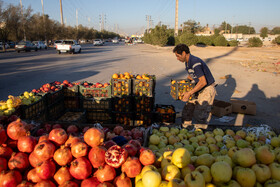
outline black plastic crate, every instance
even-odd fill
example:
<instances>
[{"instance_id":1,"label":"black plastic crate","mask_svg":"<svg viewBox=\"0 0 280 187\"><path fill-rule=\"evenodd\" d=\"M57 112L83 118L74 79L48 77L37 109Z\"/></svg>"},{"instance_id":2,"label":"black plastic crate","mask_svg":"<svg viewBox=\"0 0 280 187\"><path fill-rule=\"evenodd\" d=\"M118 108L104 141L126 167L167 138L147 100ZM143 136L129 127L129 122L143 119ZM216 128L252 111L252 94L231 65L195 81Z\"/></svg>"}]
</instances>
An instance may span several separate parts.
<instances>
[{"instance_id":1,"label":"black plastic crate","mask_svg":"<svg viewBox=\"0 0 280 187\"><path fill-rule=\"evenodd\" d=\"M134 126L134 113L132 112L114 112L112 113L113 115L114 123L117 124L121 124L127 126Z\"/></svg>"},{"instance_id":2,"label":"black plastic crate","mask_svg":"<svg viewBox=\"0 0 280 187\"><path fill-rule=\"evenodd\" d=\"M29 105L22 105L20 106L21 110L21 118L24 119L28 119L41 120L43 117L43 120L45 115L46 109L46 97L44 96L43 95L40 99L33 103Z\"/></svg>"},{"instance_id":3,"label":"black plastic crate","mask_svg":"<svg viewBox=\"0 0 280 187\"><path fill-rule=\"evenodd\" d=\"M132 93L131 87L132 85L132 79L111 79L112 91L112 97L117 97L130 96Z\"/></svg>"},{"instance_id":4,"label":"black plastic crate","mask_svg":"<svg viewBox=\"0 0 280 187\"><path fill-rule=\"evenodd\" d=\"M136 113L151 112L153 111L155 99L154 97L144 97L146 96L138 97L137 96L133 97L134 99L134 110Z\"/></svg>"},{"instance_id":5,"label":"black plastic crate","mask_svg":"<svg viewBox=\"0 0 280 187\"><path fill-rule=\"evenodd\" d=\"M155 89L156 79L155 75L149 75L146 77L150 77L147 79L137 79L137 75L133 80L133 85L132 83L133 91L133 95L136 96L141 96L154 97L155 93Z\"/></svg>"},{"instance_id":6,"label":"black plastic crate","mask_svg":"<svg viewBox=\"0 0 280 187\"><path fill-rule=\"evenodd\" d=\"M63 89L62 86L59 90L52 92L48 93L44 96L46 96L46 101L48 106L52 105L59 101L63 100L64 96Z\"/></svg>"},{"instance_id":7,"label":"black plastic crate","mask_svg":"<svg viewBox=\"0 0 280 187\"><path fill-rule=\"evenodd\" d=\"M79 85L75 85L72 87L63 87L64 96L67 97L73 97L78 96L79 92Z\"/></svg>"},{"instance_id":8,"label":"black plastic crate","mask_svg":"<svg viewBox=\"0 0 280 187\"><path fill-rule=\"evenodd\" d=\"M103 87L101 88L87 88L81 85L79 87L79 91L82 96L86 98L111 98L111 85L108 86L104 88Z\"/></svg>"},{"instance_id":9,"label":"black plastic crate","mask_svg":"<svg viewBox=\"0 0 280 187\"><path fill-rule=\"evenodd\" d=\"M65 96L64 99L64 105L66 109L81 109L81 97L77 96Z\"/></svg>"},{"instance_id":10,"label":"black plastic crate","mask_svg":"<svg viewBox=\"0 0 280 187\"><path fill-rule=\"evenodd\" d=\"M101 110L91 111L87 110L86 115L87 124L88 123L98 123L111 124L113 123L113 119L112 114L110 111L106 110Z\"/></svg>"},{"instance_id":11,"label":"black plastic crate","mask_svg":"<svg viewBox=\"0 0 280 187\"><path fill-rule=\"evenodd\" d=\"M125 96L121 97L117 97L113 98L112 103L113 101L113 105L112 108L114 112L132 112L133 110L133 97L129 96Z\"/></svg>"},{"instance_id":12,"label":"black plastic crate","mask_svg":"<svg viewBox=\"0 0 280 187\"><path fill-rule=\"evenodd\" d=\"M168 105L156 104L155 109L155 122L166 123L175 123L176 118L176 114L175 107L172 105Z\"/></svg>"},{"instance_id":13,"label":"black plastic crate","mask_svg":"<svg viewBox=\"0 0 280 187\"><path fill-rule=\"evenodd\" d=\"M82 108L88 110L112 110L112 98L94 99L96 98L82 98Z\"/></svg>"},{"instance_id":14,"label":"black plastic crate","mask_svg":"<svg viewBox=\"0 0 280 187\"><path fill-rule=\"evenodd\" d=\"M144 113L136 113L134 119L134 126L145 126L145 127L149 126L154 123L154 122L155 113L153 112L146 112Z\"/></svg>"},{"instance_id":15,"label":"black plastic crate","mask_svg":"<svg viewBox=\"0 0 280 187\"><path fill-rule=\"evenodd\" d=\"M181 79L179 80L171 80L171 86L170 95L171 95L173 99L177 100L181 100L182 98L181 94L182 95L185 92L187 92L191 90L195 87L195 83L191 83L189 80ZM193 95L188 99L190 100L194 99L196 96L197 95Z\"/></svg>"},{"instance_id":16,"label":"black plastic crate","mask_svg":"<svg viewBox=\"0 0 280 187\"><path fill-rule=\"evenodd\" d=\"M48 121L52 121L56 120L61 116L63 115L65 111L64 100L65 99L61 99L47 107L47 119Z\"/></svg>"},{"instance_id":17,"label":"black plastic crate","mask_svg":"<svg viewBox=\"0 0 280 187\"><path fill-rule=\"evenodd\" d=\"M85 123L86 121L86 112L85 110L77 109L66 109L64 113L57 119L57 121L62 122L66 122L81 123Z\"/></svg>"}]
</instances>

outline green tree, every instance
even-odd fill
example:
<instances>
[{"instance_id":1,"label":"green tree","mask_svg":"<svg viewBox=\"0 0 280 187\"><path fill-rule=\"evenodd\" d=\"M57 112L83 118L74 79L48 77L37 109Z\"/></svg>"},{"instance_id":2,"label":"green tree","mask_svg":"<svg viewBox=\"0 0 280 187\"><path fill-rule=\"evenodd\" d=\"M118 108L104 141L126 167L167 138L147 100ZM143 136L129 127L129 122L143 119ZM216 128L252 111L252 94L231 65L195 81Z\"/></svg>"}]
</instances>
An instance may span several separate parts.
<instances>
[{"instance_id":1,"label":"green tree","mask_svg":"<svg viewBox=\"0 0 280 187\"><path fill-rule=\"evenodd\" d=\"M176 44L181 43L183 43L189 46L194 45L196 45L198 42L198 37L192 33L183 32L182 34L178 36L178 40Z\"/></svg>"},{"instance_id":2,"label":"green tree","mask_svg":"<svg viewBox=\"0 0 280 187\"><path fill-rule=\"evenodd\" d=\"M261 28L260 32L260 36L263 38L267 37L268 35L268 28L266 27L262 27L264 28Z\"/></svg>"},{"instance_id":3,"label":"green tree","mask_svg":"<svg viewBox=\"0 0 280 187\"><path fill-rule=\"evenodd\" d=\"M250 38L248 41L249 47L262 47L263 43L260 38L256 37L252 37L254 38Z\"/></svg>"},{"instance_id":4,"label":"green tree","mask_svg":"<svg viewBox=\"0 0 280 187\"><path fill-rule=\"evenodd\" d=\"M280 27L274 27L271 31L270 33L273 34L280 34Z\"/></svg>"},{"instance_id":5,"label":"green tree","mask_svg":"<svg viewBox=\"0 0 280 187\"><path fill-rule=\"evenodd\" d=\"M188 21L183 23L183 32L193 33L194 34L198 32L198 31L202 31L202 26L201 28L200 23L193 20L188 20Z\"/></svg>"},{"instance_id":6,"label":"green tree","mask_svg":"<svg viewBox=\"0 0 280 187\"><path fill-rule=\"evenodd\" d=\"M219 29L220 31L223 30L226 32L224 33L230 33L231 31L232 26L228 23L224 21L225 22L221 22L223 23L219 26L218 30Z\"/></svg>"},{"instance_id":7,"label":"green tree","mask_svg":"<svg viewBox=\"0 0 280 187\"><path fill-rule=\"evenodd\" d=\"M280 36L279 36L275 38L274 42L278 45L280 45Z\"/></svg>"},{"instance_id":8,"label":"green tree","mask_svg":"<svg viewBox=\"0 0 280 187\"><path fill-rule=\"evenodd\" d=\"M220 35L221 36L218 36L215 38L213 42L215 46L227 46L228 43L224 36Z\"/></svg>"},{"instance_id":9,"label":"green tree","mask_svg":"<svg viewBox=\"0 0 280 187\"><path fill-rule=\"evenodd\" d=\"M232 32L235 33L250 34L254 34L256 33L254 27L250 27L246 25L240 25L233 27Z\"/></svg>"}]
</instances>

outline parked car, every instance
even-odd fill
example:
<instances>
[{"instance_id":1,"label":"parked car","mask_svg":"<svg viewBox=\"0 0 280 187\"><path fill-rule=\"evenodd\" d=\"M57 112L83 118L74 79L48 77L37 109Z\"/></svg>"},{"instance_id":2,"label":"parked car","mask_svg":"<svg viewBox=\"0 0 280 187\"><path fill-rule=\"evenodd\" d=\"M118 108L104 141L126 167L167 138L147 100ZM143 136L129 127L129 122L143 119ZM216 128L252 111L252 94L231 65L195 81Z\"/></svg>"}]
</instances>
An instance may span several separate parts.
<instances>
[{"instance_id":1,"label":"parked car","mask_svg":"<svg viewBox=\"0 0 280 187\"><path fill-rule=\"evenodd\" d=\"M25 52L33 50L37 51L37 49L38 51L37 46L35 46L32 42L28 41L23 41L19 42L15 47L15 50L19 53L21 51L25 51Z\"/></svg>"},{"instance_id":2,"label":"parked car","mask_svg":"<svg viewBox=\"0 0 280 187\"><path fill-rule=\"evenodd\" d=\"M103 41L100 39L96 39L93 41L93 45L96 46L102 46L103 45Z\"/></svg>"},{"instance_id":3,"label":"parked car","mask_svg":"<svg viewBox=\"0 0 280 187\"><path fill-rule=\"evenodd\" d=\"M38 48L36 49L47 49L47 46L43 43L45 42L39 41L35 41L31 42Z\"/></svg>"},{"instance_id":4,"label":"parked car","mask_svg":"<svg viewBox=\"0 0 280 187\"><path fill-rule=\"evenodd\" d=\"M115 44L119 43L119 42L118 38L114 38L112 41L112 43L116 43Z\"/></svg>"},{"instance_id":5,"label":"parked car","mask_svg":"<svg viewBox=\"0 0 280 187\"><path fill-rule=\"evenodd\" d=\"M10 47L11 48L15 48L16 43L11 41L9 42L8 43Z\"/></svg>"},{"instance_id":6,"label":"parked car","mask_svg":"<svg viewBox=\"0 0 280 187\"><path fill-rule=\"evenodd\" d=\"M81 53L81 45L78 44L76 40L71 40L72 39L68 40L63 40L61 44L57 44L56 47L57 53L59 54L64 53L68 53L72 54L77 53Z\"/></svg>"},{"instance_id":7,"label":"parked car","mask_svg":"<svg viewBox=\"0 0 280 187\"><path fill-rule=\"evenodd\" d=\"M62 40L56 40L54 43L53 47L54 47L55 49L57 44L61 44L62 42Z\"/></svg>"},{"instance_id":8,"label":"parked car","mask_svg":"<svg viewBox=\"0 0 280 187\"><path fill-rule=\"evenodd\" d=\"M11 48L10 47L8 43L5 43L5 49ZM0 42L0 47L2 50L3 46L3 42Z\"/></svg>"}]
</instances>

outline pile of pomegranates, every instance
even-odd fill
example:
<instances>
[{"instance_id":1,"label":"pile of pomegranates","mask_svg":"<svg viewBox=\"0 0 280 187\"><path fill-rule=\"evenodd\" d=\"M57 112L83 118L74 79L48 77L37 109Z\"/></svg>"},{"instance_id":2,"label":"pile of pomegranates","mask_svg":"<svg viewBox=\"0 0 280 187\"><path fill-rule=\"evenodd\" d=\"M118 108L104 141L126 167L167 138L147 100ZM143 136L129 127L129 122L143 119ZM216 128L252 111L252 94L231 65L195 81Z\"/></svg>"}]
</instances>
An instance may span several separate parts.
<instances>
[{"instance_id":1,"label":"pile of pomegranates","mask_svg":"<svg viewBox=\"0 0 280 187\"><path fill-rule=\"evenodd\" d=\"M65 130L61 124L44 124L42 130L38 130L35 136L30 135L30 126L19 118L7 124L7 129L0 125L0 186L6 187L21 186L52 186L71 187L80 186L84 187L107 186L114 186L131 187L134 181L133 179L140 173L143 166L153 164L156 158L153 152L144 148L140 145L143 141L143 131L137 128L131 130L126 130L121 126L117 126L111 131L107 128L86 127L82 130L70 125ZM128 142L122 145L118 145L114 140L117 136L123 136Z\"/></svg>"}]
</instances>

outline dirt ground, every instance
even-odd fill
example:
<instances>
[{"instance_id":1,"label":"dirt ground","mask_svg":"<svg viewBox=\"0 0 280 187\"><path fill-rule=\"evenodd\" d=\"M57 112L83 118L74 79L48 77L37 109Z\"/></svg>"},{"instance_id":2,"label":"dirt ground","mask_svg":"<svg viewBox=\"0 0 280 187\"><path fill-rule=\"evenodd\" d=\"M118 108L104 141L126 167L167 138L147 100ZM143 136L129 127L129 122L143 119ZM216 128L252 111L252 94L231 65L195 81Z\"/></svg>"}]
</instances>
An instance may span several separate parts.
<instances>
[{"instance_id":1,"label":"dirt ground","mask_svg":"<svg viewBox=\"0 0 280 187\"><path fill-rule=\"evenodd\" d=\"M216 99L228 102L232 99L251 101L256 103L257 109L257 113L255 116L251 115L233 114L228 116L235 118L233 120L226 122L221 122L219 118L214 116L212 118L210 124L225 125L257 125L266 124L279 129L280 121L280 47L263 47L259 48L237 47L201 47L191 46L190 50L192 54L201 58L207 63L218 85ZM162 51L165 50L169 53L172 53L173 47L152 47ZM172 101L172 104L176 106L177 111L181 111L183 105L178 103L178 101ZM180 66L173 69L179 70L185 67L182 65L177 65ZM173 75L175 77L185 78L185 73L179 76Z\"/></svg>"}]
</instances>

